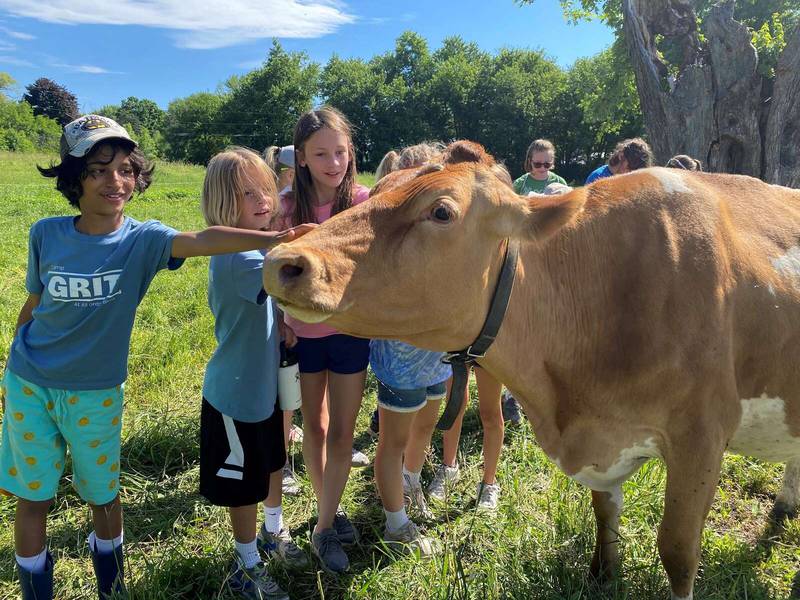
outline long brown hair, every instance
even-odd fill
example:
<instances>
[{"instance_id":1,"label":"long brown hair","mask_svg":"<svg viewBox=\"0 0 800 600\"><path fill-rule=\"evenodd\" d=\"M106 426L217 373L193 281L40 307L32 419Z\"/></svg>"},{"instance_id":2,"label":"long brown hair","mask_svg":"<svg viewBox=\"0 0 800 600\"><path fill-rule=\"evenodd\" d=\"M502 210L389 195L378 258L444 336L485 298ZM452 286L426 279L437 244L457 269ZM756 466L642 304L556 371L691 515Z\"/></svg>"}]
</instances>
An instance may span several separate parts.
<instances>
[{"instance_id":1,"label":"long brown hair","mask_svg":"<svg viewBox=\"0 0 800 600\"><path fill-rule=\"evenodd\" d=\"M349 160L345 175L337 190L332 209L331 215L344 211L352 205L352 194L356 176L355 155L352 140L352 127L347 118L334 107L324 106L316 110L309 111L300 116L294 131L293 142L296 151L305 151L305 144L312 135L324 127L347 136ZM315 222L314 206L313 183L308 166L301 166L298 160L295 166L295 176L292 188L295 207L291 222L293 226Z\"/></svg>"}]
</instances>

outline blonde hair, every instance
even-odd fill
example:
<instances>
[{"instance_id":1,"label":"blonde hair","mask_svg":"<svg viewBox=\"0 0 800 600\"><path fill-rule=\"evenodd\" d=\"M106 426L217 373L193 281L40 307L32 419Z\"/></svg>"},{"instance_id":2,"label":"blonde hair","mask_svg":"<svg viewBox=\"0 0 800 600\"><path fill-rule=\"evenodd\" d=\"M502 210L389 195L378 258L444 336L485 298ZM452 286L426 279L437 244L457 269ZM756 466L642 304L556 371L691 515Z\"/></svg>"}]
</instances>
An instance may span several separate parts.
<instances>
[{"instance_id":1,"label":"blonde hair","mask_svg":"<svg viewBox=\"0 0 800 600\"><path fill-rule=\"evenodd\" d=\"M439 142L421 142L421 143L403 148L400 152L396 167L398 169L405 169L422 165L432 161L440 157L445 147L443 143Z\"/></svg>"},{"instance_id":2,"label":"blonde hair","mask_svg":"<svg viewBox=\"0 0 800 600\"><path fill-rule=\"evenodd\" d=\"M216 225L236 227L241 213L240 203L245 193L245 189L249 185L263 189L271 201L273 210L275 211L277 194L275 175L258 153L247 148L233 146L214 156L208 163L201 196L201 208L207 225L212 226Z\"/></svg>"},{"instance_id":3,"label":"blonde hair","mask_svg":"<svg viewBox=\"0 0 800 600\"><path fill-rule=\"evenodd\" d=\"M397 165L399 160L399 155L395 150L391 150L386 153L380 162L375 172L376 182L389 173L397 169Z\"/></svg>"},{"instance_id":4,"label":"blonde hair","mask_svg":"<svg viewBox=\"0 0 800 600\"><path fill-rule=\"evenodd\" d=\"M526 152L524 167L527 172L530 172L532 168L532 162L533 154L539 152L550 152L553 156L553 160L555 160L555 147L552 142L546 139L535 139L529 146Z\"/></svg>"}]
</instances>

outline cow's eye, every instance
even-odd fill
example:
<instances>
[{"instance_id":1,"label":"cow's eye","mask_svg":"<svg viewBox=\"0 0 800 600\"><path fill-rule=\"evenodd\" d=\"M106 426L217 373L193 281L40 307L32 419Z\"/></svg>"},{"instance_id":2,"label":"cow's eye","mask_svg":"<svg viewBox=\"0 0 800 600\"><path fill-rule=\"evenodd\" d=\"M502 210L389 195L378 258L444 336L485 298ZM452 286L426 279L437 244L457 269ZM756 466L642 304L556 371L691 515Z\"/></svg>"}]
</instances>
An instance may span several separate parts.
<instances>
[{"instance_id":1,"label":"cow's eye","mask_svg":"<svg viewBox=\"0 0 800 600\"><path fill-rule=\"evenodd\" d=\"M453 216L452 211L445 206L439 205L432 210L431 215L434 220L441 223L448 223L452 220Z\"/></svg>"}]
</instances>

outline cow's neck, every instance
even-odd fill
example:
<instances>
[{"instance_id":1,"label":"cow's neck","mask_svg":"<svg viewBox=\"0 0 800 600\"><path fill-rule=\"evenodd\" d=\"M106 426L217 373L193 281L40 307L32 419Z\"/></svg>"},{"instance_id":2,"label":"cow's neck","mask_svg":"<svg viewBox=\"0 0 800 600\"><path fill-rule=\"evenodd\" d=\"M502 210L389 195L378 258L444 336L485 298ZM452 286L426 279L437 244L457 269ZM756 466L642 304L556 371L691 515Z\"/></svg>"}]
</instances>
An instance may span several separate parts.
<instances>
[{"instance_id":1,"label":"cow's neck","mask_svg":"<svg viewBox=\"0 0 800 600\"><path fill-rule=\"evenodd\" d=\"M506 317L497 339L480 363L508 387L523 405L542 448L553 457L557 457L561 433L559 413L576 389L575 373L592 360L586 355L594 345L592 341L596 334L591 307L581 300L592 295L586 288L598 282L586 272L594 266L576 260L577 256L586 256L571 239L561 239L541 249L526 245L522 249L519 271Z\"/></svg>"}]
</instances>

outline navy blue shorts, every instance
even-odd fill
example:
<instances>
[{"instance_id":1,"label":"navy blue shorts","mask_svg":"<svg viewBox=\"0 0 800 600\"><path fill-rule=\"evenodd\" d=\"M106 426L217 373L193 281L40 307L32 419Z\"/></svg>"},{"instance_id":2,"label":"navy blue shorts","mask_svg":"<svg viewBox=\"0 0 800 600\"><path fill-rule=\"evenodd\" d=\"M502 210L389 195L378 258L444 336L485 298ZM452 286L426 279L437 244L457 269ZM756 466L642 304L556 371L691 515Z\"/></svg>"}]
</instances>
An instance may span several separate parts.
<instances>
[{"instance_id":1,"label":"navy blue shorts","mask_svg":"<svg viewBox=\"0 0 800 600\"><path fill-rule=\"evenodd\" d=\"M297 354L300 373L315 373L327 370L340 374L353 374L366 370L369 360L369 339L359 338L343 334L335 334L319 338L310 338L298 337L298 341L294 349Z\"/></svg>"}]
</instances>

